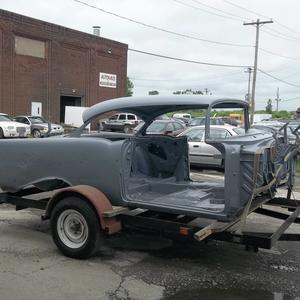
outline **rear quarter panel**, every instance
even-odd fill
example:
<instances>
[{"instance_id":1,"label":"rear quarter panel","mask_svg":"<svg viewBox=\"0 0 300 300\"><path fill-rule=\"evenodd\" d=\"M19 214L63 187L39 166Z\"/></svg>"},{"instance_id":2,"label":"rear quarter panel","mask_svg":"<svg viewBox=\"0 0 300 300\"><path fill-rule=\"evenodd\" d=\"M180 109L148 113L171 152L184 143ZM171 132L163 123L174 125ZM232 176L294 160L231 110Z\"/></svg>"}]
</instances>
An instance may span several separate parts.
<instances>
[{"instance_id":1,"label":"rear quarter panel","mask_svg":"<svg viewBox=\"0 0 300 300\"><path fill-rule=\"evenodd\" d=\"M19 140L4 140L0 141L0 186L4 191L15 192L31 184L37 183L45 180L58 178L64 181L71 186L84 184L92 186L97 188L103 192L113 204L121 204L120 187L120 168L121 150L124 140L115 141L111 141L101 138L94 138L83 137L79 138L54 138Z\"/></svg>"}]
</instances>

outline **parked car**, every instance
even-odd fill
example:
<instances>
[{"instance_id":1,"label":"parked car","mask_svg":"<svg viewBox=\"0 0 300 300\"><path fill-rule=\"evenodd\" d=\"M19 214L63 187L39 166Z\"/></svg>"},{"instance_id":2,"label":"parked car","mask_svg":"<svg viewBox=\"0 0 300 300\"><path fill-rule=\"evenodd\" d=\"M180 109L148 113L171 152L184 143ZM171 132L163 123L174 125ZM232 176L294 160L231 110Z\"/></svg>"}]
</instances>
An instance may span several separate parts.
<instances>
[{"instance_id":1,"label":"parked car","mask_svg":"<svg viewBox=\"0 0 300 300\"><path fill-rule=\"evenodd\" d=\"M141 121L136 115L129 113L120 113L114 115L107 120L103 125L103 130L106 131L117 131L127 133L131 132Z\"/></svg>"},{"instance_id":2,"label":"parked car","mask_svg":"<svg viewBox=\"0 0 300 300\"><path fill-rule=\"evenodd\" d=\"M241 125L241 121L234 118L226 117L222 117L223 122L228 125L235 126L239 126Z\"/></svg>"},{"instance_id":3,"label":"parked car","mask_svg":"<svg viewBox=\"0 0 300 300\"><path fill-rule=\"evenodd\" d=\"M185 126L187 126L189 124L192 119L192 118L191 114L187 113L175 113L174 115L173 113L173 118L178 120L182 120L180 121L184 122Z\"/></svg>"},{"instance_id":4,"label":"parked car","mask_svg":"<svg viewBox=\"0 0 300 300\"><path fill-rule=\"evenodd\" d=\"M189 124L189 126L198 126L205 125L205 117L198 117L193 119L192 119ZM213 125L223 125L225 124L222 118L216 117L211 117L210 120L210 124Z\"/></svg>"},{"instance_id":5,"label":"parked car","mask_svg":"<svg viewBox=\"0 0 300 300\"><path fill-rule=\"evenodd\" d=\"M18 123L19 122L15 122L6 114L0 113L0 140L1 138L18 137L26 137L30 136L30 126Z\"/></svg>"},{"instance_id":6,"label":"parked car","mask_svg":"<svg viewBox=\"0 0 300 300\"><path fill-rule=\"evenodd\" d=\"M31 130L31 133L34 138L38 138L48 136L60 135L64 133L64 128L60 125L52 123L50 123L43 118L44 117L36 116L15 116L13 119L17 122L29 125ZM51 127L50 133L49 130L49 124Z\"/></svg>"},{"instance_id":7,"label":"parked car","mask_svg":"<svg viewBox=\"0 0 300 300\"><path fill-rule=\"evenodd\" d=\"M257 207L269 199L275 198L277 186L293 186L298 145L287 144L284 139L275 137L271 134L259 132L250 133L247 113L249 106L245 100L199 96L182 96L130 97L109 100L96 104L83 112L83 126L76 132L68 137L56 138L0 141L0 161L0 187L5 193L5 199L12 193L26 196L31 190L52 191L59 189L47 204L38 201L33 203L37 206L47 207L42 219L50 219L53 239L60 250L67 256L81 258L89 257L96 251L103 241L102 237L120 232L123 224L111 214L114 206L129 210L139 208L164 214L173 228L172 214L203 218L236 224L244 214L248 214L254 203ZM212 110L219 108L226 109L236 108L243 109L245 114L245 134L223 138L211 139L210 126L206 127L204 141L218 149L224 158L225 168L225 181L195 182L191 180L188 156L188 145L186 136L152 135L147 134L147 129L158 115L176 110L191 109L199 109L206 110L208 119ZM116 136L105 131L106 137L97 132L87 136L82 133L93 121L103 115L115 111L130 112L140 117L146 123L136 135ZM187 224L182 227L175 228L191 236L196 232L189 233L190 228ZM29 203L24 206L32 205L33 201L24 197L21 201ZM295 219L298 215L291 216Z\"/></svg>"},{"instance_id":8,"label":"parked car","mask_svg":"<svg viewBox=\"0 0 300 300\"><path fill-rule=\"evenodd\" d=\"M191 120L192 118L191 114L187 113L175 113L174 115L173 113L173 118L176 118L174 119L178 118L182 119L182 118L186 119Z\"/></svg>"},{"instance_id":9,"label":"parked car","mask_svg":"<svg viewBox=\"0 0 300 300\"><path fill-rule=\"evenodd\" d=\"M182 132L179 136L186 136L188 141L189 147L189 156L190 164L194 165L207 166L211 166L224 167L224 158L221 157L221 153L213 146L209 144L205 143L204 136L205 138L205 126L194 126L189 128ZM245 134L245 129L228 125L210 125L210 139L213 140L226 139L232 137L232 136L243 135Z\"/></svg>"},{"instance_id":10,"label":"parked car","mask_svg":"<svg viewBox=\"0 0 300 300\"><path fill-rule=\"evenodd\" d=\"M185 128L184 124L179 121L172 119L168 120L157 120L153 121L147 129L146 132L148 134L160 134L174 136L176 136L182 132Z\"/></svg>"}]
</instances>

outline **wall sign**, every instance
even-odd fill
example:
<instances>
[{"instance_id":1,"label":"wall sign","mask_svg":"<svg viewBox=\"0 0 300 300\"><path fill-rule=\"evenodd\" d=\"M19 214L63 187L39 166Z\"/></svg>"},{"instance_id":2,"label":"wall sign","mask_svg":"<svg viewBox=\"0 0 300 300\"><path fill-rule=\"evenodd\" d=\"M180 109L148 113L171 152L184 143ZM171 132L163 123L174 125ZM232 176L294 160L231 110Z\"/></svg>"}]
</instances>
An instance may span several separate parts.
<instances>
[{"instance_id":1,"label":"wall sign","mask_svg":"<svg viewBox=\"0 0 300 300\"><path fill-rule=\"evenodd\" d=\"M100 72L99 75L99 86L104 87L112 88L116 88L117 86L117 75L115 74L104 73Z\"/></svg>"}]
</instances>

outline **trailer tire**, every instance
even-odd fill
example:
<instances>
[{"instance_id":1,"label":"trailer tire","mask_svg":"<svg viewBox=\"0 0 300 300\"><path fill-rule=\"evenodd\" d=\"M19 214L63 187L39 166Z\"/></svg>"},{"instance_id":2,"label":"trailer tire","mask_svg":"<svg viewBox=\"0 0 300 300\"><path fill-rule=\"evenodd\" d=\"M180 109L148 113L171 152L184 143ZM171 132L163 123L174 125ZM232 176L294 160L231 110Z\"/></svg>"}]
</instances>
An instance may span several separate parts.
<instances>
[{"instance_id":1,"label":"trailer tire","mask_svg":"<svg viewBox=\"0 0 300 300\"><path fill-rule=\"evenodd\" d=\"M100 242L103 237L102 229L101 229L98 216L92 206L83 199L75 196L70 196L58 202L58 203L54 208L51 214L51 225L52 237L59 250L66 256L79 259L85 259L90 257L98 251Z\"/></svg>"}]
</instances>

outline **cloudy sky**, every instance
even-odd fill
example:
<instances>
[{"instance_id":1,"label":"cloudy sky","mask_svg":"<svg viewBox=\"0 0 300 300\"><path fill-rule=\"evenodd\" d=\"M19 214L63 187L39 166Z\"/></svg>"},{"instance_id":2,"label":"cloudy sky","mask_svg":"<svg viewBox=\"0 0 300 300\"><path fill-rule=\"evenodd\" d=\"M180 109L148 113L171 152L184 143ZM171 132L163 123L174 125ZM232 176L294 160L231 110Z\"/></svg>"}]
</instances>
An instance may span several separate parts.
<instances>
[{"instance_id":1,"label":"cloudy sky","mask_svg":"<svg viewBox=\"0 0 300 300\"><path fill-rule=\"evenodd\" d=\"M254 58L255 26L243 26L243 21L249 22L258 18L264 20L273 19L275 23L262 26L260 33L260 46L258 67L265 72L290 84L276 80L259 72L257 78L256 106L258 110L265 107L267 99L276 97L276 89L280 89L280 109L293 110L300 106L300 2L296 0L189 0L79 0L90 5L143 23L188 36L190 38L164 32L125 20L73 0L38 0L0 0L0 8L82 31L91 33L93 24L101 26L101 36L129 44L129 48L195 61L242 66L252 66ZM208 89L214 95L219 95L243 98L247 92L248 76L245 67L220 67L174 61L128 51L128 75L135 84L134 95L145 95L151 90L157 90L162 94L170 94L174 91L190 88L200 90Z\"/></svg>"}]
</instances>

